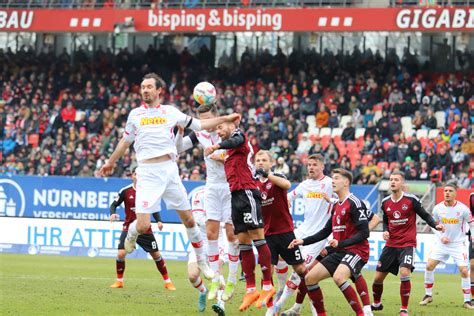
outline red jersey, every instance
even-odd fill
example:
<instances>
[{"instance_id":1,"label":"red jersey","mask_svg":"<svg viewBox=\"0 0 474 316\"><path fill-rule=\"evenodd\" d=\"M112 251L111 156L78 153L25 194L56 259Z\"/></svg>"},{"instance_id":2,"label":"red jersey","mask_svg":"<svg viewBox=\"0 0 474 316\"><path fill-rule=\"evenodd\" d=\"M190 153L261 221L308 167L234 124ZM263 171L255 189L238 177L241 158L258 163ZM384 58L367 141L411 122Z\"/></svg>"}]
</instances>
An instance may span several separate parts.
<instances>
[{"instance_id":1,"label":"red jersey","mask_svg":"<svg viewBox=\"0 0 474 316\"><path fill-rule=\"evenodd\" d=\"M286 233L294 230L293 220L289 211L287 195L287 190L281 188L274 184L269 180L267 179L263 182L258 179L257 178L256 183L261 193L262 199L261 205L264 224L264 234L267 236ZM285 178L285 176L281 174L275 174L273 175Z\"/></svg>"},{"instance_id":2,"label":"red jersey","mask_svg":"<svg viewBox=\"0 0 474 316\"><path fill-rule=\"evenodd\" d=\"M127 231L130 224L136 219L135 206L136 195L136 191L132 184L128 185L120 190L117 196L111 206L111 215L115 213L115 208L119 206L124 202L125 214L125 219L123 225L123 231ZM151 225L150 227L145 233L152 233ZM113 213L112 211L113 207Z\"/></svg>"},{"instance_id":3,"label":"red jersey","mask_svg":"<svg viewBox=\"0 0 474 316\"><path fill-rule=\"evenodd\" d=\"M412 194L403 192L402 196L398 201L394 201L391 195L383 199L381 207L383 212L384 230L390 232L390 238L386 241L386 246L395 248L416 247L417 243L416 236L416 214L423 218L430 227L435 228L436 224L431 215L425 211L417 197Z\"/></svg>"},{"instance_id":4,"label":"red jersey","mask_svg":"<svg viewBox=\"0 0 474 316\"><path fill-rule=\"evenodd\" d=\"M325 226L321 231L314 235L304 239L304 245L310 244L322 240L327 237L332 233L334 239L338 240L338 246L337 250L344 250L358 255L364 262L368 262L370 250L368 241L369 233L367 214L369 213L364 203L351 193L341 202L334 204L332 212L332 216L327 222Z\"/></svg>"},{"instance_id":5,"label":"red jersey","mask_svg":"<svg viewBox=\"0 0 474 316\"><path fill-rule=\"evenodd\" d=\"M242 190L257 189L257 186L253 177L253 164L252 160L253 156L253 150L248 141L246 135L242 133L239 129L236 129L229 139L225 140L220 143L220 148L227 149L224 165L226 175L230 188L231 192Z\"/></svg>"},{"instance_id":6,"label":"red jersey","mask_svg":"<svg viewBox=\"0 0 474 316\"><path fill-rule=\"evenodd\" d=\"M474 193L471 193L470 196L470 207L471 215L473 215L474 217Z\"/></svg>"}]
</instances>

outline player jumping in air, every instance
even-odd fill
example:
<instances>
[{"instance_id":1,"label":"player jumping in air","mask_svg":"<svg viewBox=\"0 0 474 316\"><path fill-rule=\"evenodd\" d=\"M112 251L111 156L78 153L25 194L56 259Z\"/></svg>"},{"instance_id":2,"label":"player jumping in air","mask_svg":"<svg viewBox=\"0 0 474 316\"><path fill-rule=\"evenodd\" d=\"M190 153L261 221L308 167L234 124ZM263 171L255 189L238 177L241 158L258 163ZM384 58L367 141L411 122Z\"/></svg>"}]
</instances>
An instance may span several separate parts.
<instances>
[{"instance_id":1,"label":"player jumping in air","mask_svg":"<svg viewBox=\"0 0 474 316\"><path fill-rule=\"evenodd\" d=\"M255 302L258 309L267 304L275 293L272 281L271 253L265 239L262 213L261 208L261 195L253 177L253 172L251 164L253 153L247 138L233 122L226 122L218 126L217 131L223 141L205 149L205 155L208 156L220 149L227 149L224 165L227 179L230 186L232 197L232 221L234 225L234 231L239 240L242 259L242 266L246 279L246 293L238 310L243 311ZM252 241L258 252L263 279L262 291L260 293L256 290L255 271L256 259L253 252Z\"/></svg>"},{"instance_id":2,"label":"player jumping in air","mask_svg":"<svg viewBox=\"0 0 474 316\"><path fill-rule=\"evenodd\" d=\"M474 305L474 273L471 271L474 271L474 245L473 241L474 237L474 231L471 229L469 234L470 240L469 254L470 262L470 270L471 290L471 305ZM469 200L471 216L474 218L474 192L470 194Z\"/></svg>"},{"instance_id":3,"label":"player jumping in air","mask_svg":"<svg viewBox=\"0 0 474 316\"><path fill-rule=\"evenodd\" d=\"M234 114L202 121L186 115L173 106L159 104L159 98L164 86L163 80L157 74L151 73L144 76L141 86L142 105L132 110L129 115L123 136L110 158L100 169L100 175L105 176L112 174L115 164L125 153L133 142L139 166L136 171L137 177L136 210L137 220L131 223L124 245L126 251L130 253L135 249L138 236L146 232L150 226L150 214L160 211L161 198L165 201L168 209L176 209L178 214L186 229L189 240L195 249L198 260L198 265L206 278L213 278L213 273L202 250L202 237L194 221L186 191L179 176L179 171L176 162L177 152L174 140L173 128L178 125L195 130L208 129L213 128L224 122L233 121L240 118L239 114Z\"/></svg>"},{"instance_id":4,"label":"player jumping in air","mask_svg":"<svg viewBox=\"0 0 474 316\"><path fill-rule=\"evenodd\" d=\"M451 256L459 268L462 280L461 284L464 297L464 307L467 309L474 309L471 303L471 295L469 273L469 242L466 234L468 227L474 232L474 221L471 216L471 212L467 206L456 200L457 183L454 180L446 184L444 188L444 201L436 205L433 210L433 216L435 221L446 225L444 234L434 230L436 237L436 243L428 258L425 273L425 295L419 305L427 305L433 301L434 270L440 262L445 262Z\"/></svg>"},{"instance_id":5,"label":"player jumping in air","mask_svg":"<svg viewBox=\"0 0 474 316\"><path fill-rule=\"evenodd\" d=\"M200 312L204 312L206 307L206 295L208 291L200 276L201 271L197 263L197 258L194 249L189 251L188 264L188 278L190 282L199 292L198 305L198 309ZM208 245L207 241L206 224L207 219L206 212L204 209L205 188L202 188L193 193L192 198L192 214L200 230L203 240L203 244L204 252L207 253ZM224 302L220 299L223 291L219 291L217 296L218 302L212 306L213 310L220 316L225 316L225 307ZM219 245L219 252L222 256L225 252L223 248L224 247L222 233L218 237ZM219 282L225 286L223 278ZM223 261L219 259L220 266L222 267ZM220 273L220 269L216 272Z\"/></svg>"},{"instance_id":6,"label":"player jumping in air","mask_svg":"<svg viewBox=\"0 0 474 316\"><path fill-rule=\"evenodd\" d=\"M415 195L403 192L403 188L405 184L405 178L403 172L395 171L390 176L389 181L390 189L392 193L382 201L383 221L383 238L387 242L379 258L372 288L373 292L374 302L372 306L372 310L382 310L383 306L381 300L383 289L383 282L389 272L396 275L400 272L400 295L401 301L400 316L404 316L408 315L408 306L411 287L410 276L414 268L414 257L416 245L416 217L417 213L430 227L440 231L444 231L444 225L436 223L432 216L423 208L419 200Z\"/></svg>"},{"instance_id":7,"label":"player jumping in air","mask_svg":"<svg viewBox=\"0 0 474 316\"><path fill-rule=\"evenodd\" d=\"M324 156L317 154L308 157L307 165L308 173L308 179L299 184L293 191L288 194L288 199L292 204L298 198L302 198L304 205L304 221L295 231L296 238L302 239L314 234L322 229L330 217L330 199L333 194L332 183L332 179L323 174L324 168ZM283 313L288 315L299 314L303 302L306 295L306 288L303 284L299 289L300 277L294 272L287 282L281 295L275 304L277 309L284 305L286 300L298 289L296 301L293 307ZM316 258L327 244L327 239L324 239L319 242L301 247L302 255L309 270L312 267ZM287 266L284 261L279 261L276 267L276 273L279 284L285 284Z\"/></svg>"},{"instance_id":8,"label":"player jumping in air","mask_svg":"<svg viewBox=\"0 0 474 316\"><path fill-rule=\"evenodd\" d=\"M358 316L363 316L364 313L357 294L348 281L351 276L355 277L360 274L362 268L369 259L369 244L367 239L369 235L369 229L366 215L367 211L365 204L350 192L350 185L352 181L352 175L349 171L342 169L333 169L333 191L338 195L339 201L333 205L331 217L321 231L304 239L296 239L290 244L290 248L299 245L305 245L315 243L326 238L332 233L334 238L329 241L329 245L337 250L322 259L305 277L308 294L319 316L326 316L322 291L319 286L319 282L331 276L352 308Z\"/></svg>"},{"instance_id":9,"label":"player jumping in air","mask_svg":"<svg viewBox=\"0 0 474 316\"><path fill-rule=\"evenodd\" d=\"M306 267L299 246L292 249L288 249L289 244L295 239L293 220L289 210L287 196L287 190L291 187L291 183L282 174L271 173L271 168L273 164L273 158L270 152L262 150L256 153L255 159L256 173L259 177L257 183L262 196L262 210L264 222L264 228L265 238L270 249L272 261L272 265L277 265L280 256L287 264L292 265L293 269L302 280L304 287L304 277L308 271ZM275 311L270 301L266 315L274 315Z\"/></svg>"},{"instance_id":10,"label":"player jumping in air","mask_svg":"<svg viewBox=\"0 0 474 316\"><path fill-rule=\"evenodd\" d=\"M224 302L230 299L234 292L236 283L239 260L239 242L234 234L231 215L231 193L226 177L224 167L224 160L225 150L218 150L210 156L204 156L206 167L206 187L204 199L204 203L207 217L206 227L208 243L208 256L210 266L214 273L214 278L208 293L208 300L215 300L220 285L219 278L219 252L218 237L221 230L220 225L221 223L225 224L226 233L229 244L229 273L223 297ZM192 132L187 136L183 138L183 130L181 128L176 137L176 145L179 152L185 151L198 144L206 148L222 141L213 128L197 132ZM209 119L217 117L217 111L214 105L201 105L198 109L200 119Z\"/></svg>"},{"instance_id":11,"label":"player jumping in air","mask_svg":"<svg viewBox=\"0 0 474 316\"><path fill-rule=\"evenodd\" d=\"M117 280L109 287L114 288L123 288L123 277L125 270L125 258L127 253L124 249L124 242L127 235L128 228L131 223L136 220L135 210L136 190L136 174L134 169L132 175L133 183L121 189L115 199L110 206L110 221L112 222L118 220L119 216L116 212L116 208L120 206L123 202L125 207L125 218L118 248L118 252L116 262L116 266ZM143 234L139 235L136 242L147 252L148 252L155 262L157 269L161 274L165 282L165 288L172 291L176 290L176 289L168 275L165 261L162 257L157 245L156 241L150 226L148 230ZM158 228L161 231L163 227L159 212L157 212L152 214L157 223Z\"/></svg>"}]
</instances>

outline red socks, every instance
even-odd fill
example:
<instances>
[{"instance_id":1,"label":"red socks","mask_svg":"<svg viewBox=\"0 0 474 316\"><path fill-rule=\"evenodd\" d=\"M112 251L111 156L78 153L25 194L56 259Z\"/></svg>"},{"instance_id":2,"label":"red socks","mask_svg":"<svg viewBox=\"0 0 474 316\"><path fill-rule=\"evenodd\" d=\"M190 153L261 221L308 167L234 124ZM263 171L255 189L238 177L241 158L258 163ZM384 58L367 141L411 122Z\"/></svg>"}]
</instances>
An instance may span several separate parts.
<instances>
[{"instance_id":1,"label":"red socks","mask_svg":"<svg viewBox=\"0 0 474 316\"><path fill-rule=\"evenodd\" d=\"M239 244L240 250L242 269L244 273L246 281L246 288L256 288L255 273L255 268L256 264L255 255L254 256L252 245L248 244Z\"/></svg>"},{"instance_id":2,"label":"red socks","mask_svg":"<svg viewBox=\"0 0 474 316\"><path fill-rule=\"evenodd\" d=\"M271 281L272 279L271 258L271 253L266 242L266 240L262 239L258 240L254 240L254 244L257 249L258 253L258 260L261 267L263 279L263 281Z\"/></svg>"}]
</instances>

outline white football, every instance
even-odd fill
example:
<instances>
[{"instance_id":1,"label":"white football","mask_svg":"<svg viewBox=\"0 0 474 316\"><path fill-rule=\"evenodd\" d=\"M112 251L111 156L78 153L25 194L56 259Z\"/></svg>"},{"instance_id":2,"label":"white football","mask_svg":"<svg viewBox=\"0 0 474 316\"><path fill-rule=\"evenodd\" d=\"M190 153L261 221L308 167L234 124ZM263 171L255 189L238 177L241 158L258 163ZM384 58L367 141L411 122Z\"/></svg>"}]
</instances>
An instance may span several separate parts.
<instances>
[{"instance_id":1,"label":"white football","mask_svg":"<svg viewBox=\"0 0 474 316\"><path fill-rule=\"evenodd\" d=\"M206 105L214 103L216 100L216 89L211 83L207 82L199 82L195 87L193 91L193 97L195 101L201 105Z\"/></svg>"}]
</instances>

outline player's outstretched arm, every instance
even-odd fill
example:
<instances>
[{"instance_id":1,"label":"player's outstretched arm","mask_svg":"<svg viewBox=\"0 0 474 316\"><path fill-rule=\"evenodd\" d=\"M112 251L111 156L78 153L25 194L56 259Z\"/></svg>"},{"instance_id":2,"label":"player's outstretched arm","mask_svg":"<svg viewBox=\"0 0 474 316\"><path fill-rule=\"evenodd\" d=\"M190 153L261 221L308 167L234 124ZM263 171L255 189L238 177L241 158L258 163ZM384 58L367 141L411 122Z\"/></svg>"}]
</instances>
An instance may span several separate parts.
<instances>
[{"instance_id":1,"label":"player's outstretched arm","mask_svg":"<svg viewBox=\"0 0 474 316\"><path fill-rule=\"evenodd\" d=\"M102 176L106 176L110 175L113 171L116 161L122 157L125 153L132 143L128 141L126 141L124 137L119 142L116 148L108 160L101 168L98 173Z\"/></svg>"},{"instance_id":2,"label":"player's outstretched arm","mask_svg":"<svg viewBox=\"0 0 474 316\"><path fill-rule=\"evenodd\" d=\"M109 208L110 214L110 221L112 222L119 219L118 213L117 215L116 213L116 208L122 204L124 200L124 196L123 191L121 191L114 200L111 204Z\"/></svg>"},{"instance_id":3,"label":"player's outstretched arm","mask_svg":"<svg viewBox=\"0 0 474 316\"><path fill-rule=\"evenodd\" d=\"M445 232L444 231L444 225L440 224L437 224L433 217L425 210L418 199L414 199L414 209L417 214L431 227L439 231Z\"/></svg>"},{"instance_id":4,"label":"player's outstretched arm","mask_svg":"<svg viewBox=\"0 0 474 316\"><path fill-rule=\"evenodd\" d=\"M184 128L179 125L177 125L178 129L178 131L175 137L175 145L179 154L188 150L198 143L198 140L195 133L193 132L188 135L188 136L184 137Z\"/></svg>"},{"instance_id":5,"label":"player's outstretched arm","mask_svg":"<svg viewBox=\"0 0 474 316\"><path fill-rule=\"evenodd\" d=\"M303 245L307 245L315 243L320 241L328 237L332 232L332 218L330 217L326 223L323 229L313 235L303 239L304 242Z\"/></svg>"},{"instance_id":6,"label":"player's outstretched arm","mask_svg":"<svg viewBox=\"0 0 474 316\"><path fill-rule=\"evenodd\" d=\"M219 149L230 149L238 147L244 143L245 139L245 138L242 133L238 132L234 132L231 137L219 143L206 148L204 152L205 156L209 156L210 155L215 151Z\"/></svg>"},{"instance_id":7,"label":"player's outstretched arm","mask_svg":"<svg viewBox=\"0 0 474 316\"><path fill-rule=\"evenodd\" d=\"M268 179L274 184L279 187L285 190L287 190L291 188L291 184L289 180L287 180L285 176L282 174L278 174L269 173L268 175Z\"/></svg>"},{"instance_id":8,"label":"player's outstretched arm","mask_svg":"<svg viewBox=\"0 0 474 316\"><path fill-rule=\"evenodd\" d=\"M216 127L220 124L227 122L235 122L240 121L241 117L240 114L235 113L227 115L213 118L201 120L201 128L204 129L211 129Z\"/></svg>"}]
</instances>

